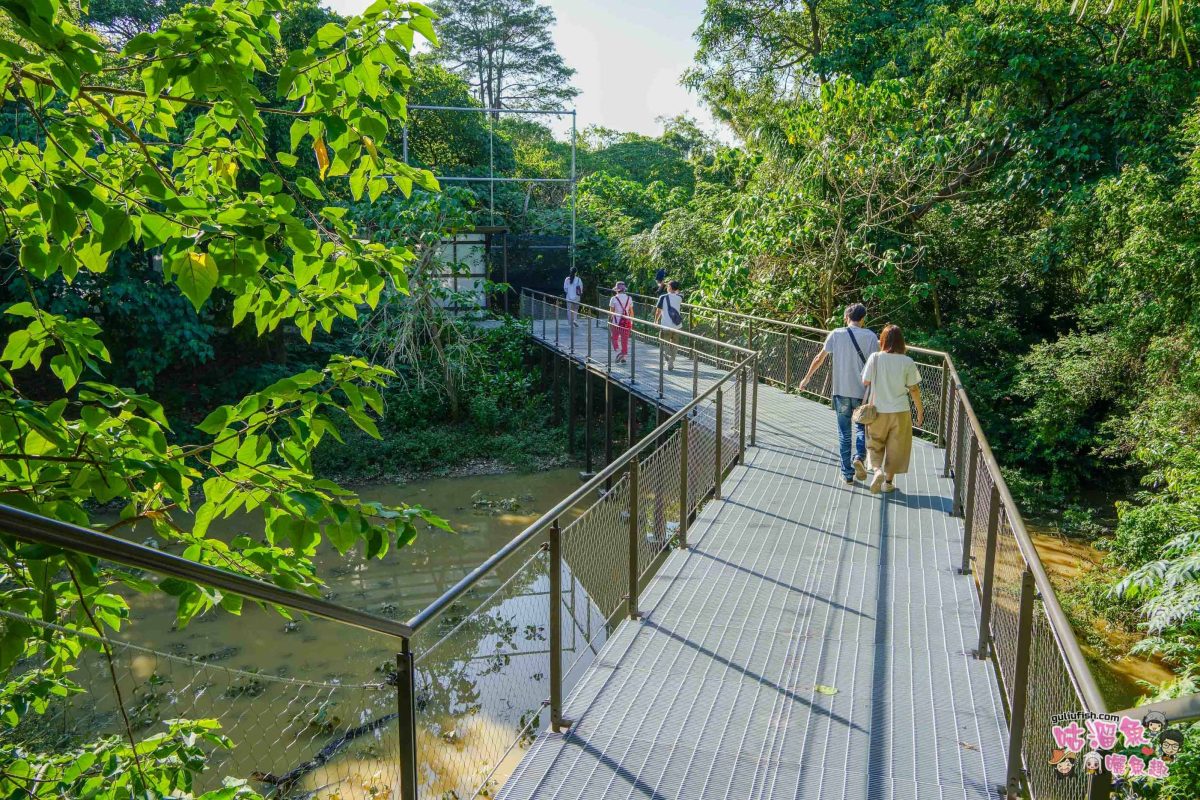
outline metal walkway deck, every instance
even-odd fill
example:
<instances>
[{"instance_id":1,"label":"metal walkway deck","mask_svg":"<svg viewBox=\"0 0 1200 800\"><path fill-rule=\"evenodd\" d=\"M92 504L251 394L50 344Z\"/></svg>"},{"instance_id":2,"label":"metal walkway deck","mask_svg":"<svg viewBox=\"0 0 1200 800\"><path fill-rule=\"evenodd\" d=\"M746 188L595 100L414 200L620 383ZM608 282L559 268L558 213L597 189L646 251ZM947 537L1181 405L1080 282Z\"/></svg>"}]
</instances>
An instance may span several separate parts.
<instances>
[{"instance_id":1,"label":"metal walkway deck","mask_svg":"<svg viewBox=\"0 0 1200 800\"><path fill-rule=\"evenodd\" d=\"M622 623L567 699L565 715L576 724L564 734L543 733L497 796L503 800L621 798L700 800L946 798L992 798L1005 779L1005 715L991 662L972 657L977 638L978 602L971 577L956 573L962 538L960 521L949 515L948 482L940 477L940 451L925 442L915 444L911 472L899 479L896 494L872 496L864 486L845 487L834 464L835 420L829 408L770 387L760 386L757 445L724 483L724 499L706 504L690 531L691 548L672 553L641 598L642 620ZM679 409L691 396L691 363L683 356L665 381L663 404ZM657 354L639 343L638 385L657 391ZM544 338L554 346L553 325Z\"/></svg>"}]
</instances>

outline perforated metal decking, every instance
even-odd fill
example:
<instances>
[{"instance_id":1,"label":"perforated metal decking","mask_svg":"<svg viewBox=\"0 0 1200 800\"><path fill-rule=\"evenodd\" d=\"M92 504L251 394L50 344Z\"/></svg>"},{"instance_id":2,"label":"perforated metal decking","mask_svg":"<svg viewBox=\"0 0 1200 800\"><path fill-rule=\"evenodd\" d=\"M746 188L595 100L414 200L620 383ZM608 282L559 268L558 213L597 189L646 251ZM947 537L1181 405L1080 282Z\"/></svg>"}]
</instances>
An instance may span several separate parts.
<instances>
[{"instance_id":1,"label":"perforated metal decking","mask_svg":"<svg viewBox=\"0 0 1200 800\"><path fill-rule=\"evenodd\" d=\"M707 503L690 530L691 549L673 552L642 596L643 620L622 623L567 699L565 713L576 725L564 734L542 733L499 793L500 800L567 800L637 798L694 800L946 798L993 798L1004 779L1005 716L991 662L974 659L979 609L971 577L957 574L963 540L959 521L949 515L948 482L940 477L940 452L924 441L915 444L911 469L892 495L871 495L863 485L843 486L835 461L836 424L830 408L778 390L760 386L757 446L725 482L723 500ZM691 391L690 364L684 357L666 379L666 402L678 408ZM657 354L639 342L639 383L657 387Z\"/></svg>"}]
</instances>

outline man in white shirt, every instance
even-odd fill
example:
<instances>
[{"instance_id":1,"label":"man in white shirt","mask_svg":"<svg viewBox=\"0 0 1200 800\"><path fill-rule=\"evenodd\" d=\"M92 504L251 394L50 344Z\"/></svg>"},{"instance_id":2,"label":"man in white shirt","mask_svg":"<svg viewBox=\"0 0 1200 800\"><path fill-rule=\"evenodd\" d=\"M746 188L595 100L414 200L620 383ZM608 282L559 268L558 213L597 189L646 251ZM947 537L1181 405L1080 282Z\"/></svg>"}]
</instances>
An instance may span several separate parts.
<instances>
[{"instance_id":1,"label":"man in white shirt","mask_svg":"<svg viewBox=\"0 0 1200 800\"><path fill-rule=\"evenodd\" d=\"M853 411L864 402L864 387L860 374L870 355L879 349L878 336L865 327L866 307L859 302L847 307L844 314L845 327L834 330L827 336L822 350L813 360L807 373L798 386L803 392L812 377L829 356L833 355L832 374L832 404L837 417L841 474L846 484L852 485L855 479L867 480L865 427L852 421ZM853 425L853 459L851 449L851 429Z\"/></svg>"},{"instance_id":2,"label":"man in white shirt","mask_svg":"<svg viewBox=\"0 0 1200 800\"><path fill-rule=\"evenodd\" d=\"M680 283L676 280L671 280L667 286L668 290L657 299L654 322L669 330L663 332L662 343L667 370L673 371L677 349L677 342L678 338L676 332L682 325L682 298L680 294Z\"/></svg>"},{"instance_id":3,"label":"man in white shirt","mask_svg":"<svg viewBox=\"0 0 1200 800\"><path fill-rule=\"evenodd\" d=\"M568 275L564 280L563 288L566 301L568 320L572 326L577 326L578 311L583 292L583 282L577 275L577 268L571 267Z\"/></svg>"}]
</instances>

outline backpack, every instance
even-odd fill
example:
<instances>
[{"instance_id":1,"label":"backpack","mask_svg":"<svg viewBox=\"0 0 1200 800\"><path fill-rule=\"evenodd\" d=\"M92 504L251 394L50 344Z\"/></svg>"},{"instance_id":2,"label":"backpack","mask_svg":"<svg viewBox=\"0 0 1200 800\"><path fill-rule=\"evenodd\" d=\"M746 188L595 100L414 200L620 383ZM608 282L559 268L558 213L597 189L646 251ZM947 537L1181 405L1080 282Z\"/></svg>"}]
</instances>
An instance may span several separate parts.
<instances>
[{"instance_id":1,"label":"backpack","mask_svg":"<svg viewBox=\"0 0 1200 800\"><path fill-rule=\"evenodd\" d=\"M682 325L682 317L679 311L670 299L671 294L665 294L660 298L659 305L660 308L664 308L672 323L677 326Z\"/></svg>"}]
</instances>

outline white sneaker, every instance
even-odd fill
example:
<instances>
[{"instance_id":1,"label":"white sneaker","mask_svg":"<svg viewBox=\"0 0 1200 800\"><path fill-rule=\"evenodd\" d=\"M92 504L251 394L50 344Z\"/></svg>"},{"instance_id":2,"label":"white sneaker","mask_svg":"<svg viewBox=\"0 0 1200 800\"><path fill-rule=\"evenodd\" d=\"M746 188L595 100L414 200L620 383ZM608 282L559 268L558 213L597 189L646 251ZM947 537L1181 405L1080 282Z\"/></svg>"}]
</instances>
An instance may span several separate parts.
<instances>
[{"instance_id":1,"label":"white sneaker","mask_svg":"<svg viewBox=\"0 0 1200 800\"><path fill-rule=\"evenodd\" d=\"M870 484L870 492L878 494L881 490L886 481L886 475L881 471L875 472L875 474Z\"/></svg>"}]
</instances>

